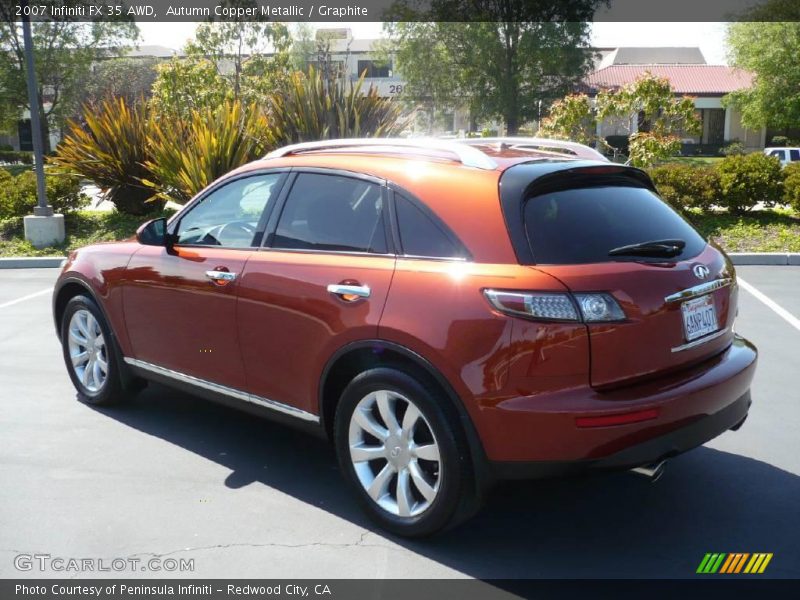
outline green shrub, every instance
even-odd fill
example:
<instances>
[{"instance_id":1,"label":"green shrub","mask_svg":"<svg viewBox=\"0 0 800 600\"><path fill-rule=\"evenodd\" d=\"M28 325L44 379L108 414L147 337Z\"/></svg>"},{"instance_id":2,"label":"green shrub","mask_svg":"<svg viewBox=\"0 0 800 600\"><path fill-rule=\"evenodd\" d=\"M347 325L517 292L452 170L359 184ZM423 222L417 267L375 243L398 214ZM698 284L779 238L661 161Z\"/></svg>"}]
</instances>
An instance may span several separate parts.
<instances>
[{"instance_id":1,"label":"green shrub","mask_svg":"<svg viewBox=\"0 0 800 600\"><path fill-rule=\"evenodd\" d=\"M717 171L719 175L721 195L720 204L725 207L733 214L741 214L753 208L760 202L767 206L772 206L782 201L783 191L783 175L780 161L775 157L767 156L762 153L758 152L746 155L734 155L725 157L717 166Z\"/></svg>"},{"instance_id":2,"label":"green shrub","mask_svg":"<svg viewBox=\"0 0 800 600\"><path fill-rule=\"evenodd\" d=\"M704 166L696 166L680 163L670 163L649 170L649 174L655 183L661 196L675 208L684 212L692 208L707 210L713 205L720 203L720 179L718 174L712 167Z\"/></svg>"},{"instance_id":3,"label":"green shrub","mask_svg":"<svg viewBox=\"0 0 800 600\"><path fill-rule=\"evenodd\" d=\"M153 192L143 184L142 180L151 178L151 172L144 165L148 158L148 138L152 122L144 101L131 106L122 98L105 100L91 107L84 107L85 127L74 121L69 124L68 131L51 162L59 171L79 175L96 183L120 212L133 215L143 215L163 208L163 201L148 202L153 196ZM180 144L180 139L173 139L176 145Z\"/></svg>"},{"instance_id":4,"label":"green shrub","mask_svg":"<svg viewBox=\"0 0 800 600\"><path fill-rule=\"evenodd\" d=\"M372 86L362 93L364 76L354 83L334 79L329 81L311 66L307 73L297 72L292 75L287 90L272 94L268 100L268 111L271 117L271 125L277 140L288 143L327 139L354 137L377 137L397 135L405 128L406 122L401 116L401 107L399 102L380 97L376 88Z\"/></svg>"},{"instance_id":5,"label":"green shrub","mask_svg":"<svg viewBox=\"0 0 800 600\"><path fill-rule=\"evenodd\" d=\"M36 177L34 172L29 171L13 177L0 170L0 218L16 217L31 214L38 201ZM56 213L66 214L79 209L88 204L89 198L81 192L81 184L77 177L60 174L48 173L46 177L46 193L48 202L53 208Z\"/></svg>"},{"instance_id":6,"label":"green shrub","mask_svg":"<svg viewBox=\"0 0 800 600\"><path fill-rule=\"evenodd\" d=\"M0 150L0 163L20 163L28 165L33 164L33 154L30 152L7 150Z\"/></svg>"},{"instance_id":7,"label":"green shrub","mask_svg":"<svg viewBox=\"0 0 800 600\"><path fill-rule=\"evenodd\" d=\"M177 129L175 121L154 122L151 128L149 146L150 158L145 166L153 175L144 182L159 199L184 203L218 178L236 168L263 156L274 147L274 140L268 119L262 110L255 104L245 107L239 102L226 101L217 108L192 112L181 129Z\"/></svg>"},{"instance_id":8,"label":"green shrub","mask_svg":"<svg viewBox=\"0 0 800 600\"><path fill-rule=\"evenodd\" d=\"M792 206L796 213L800 213L800 162L794 162L787 165L783 170L785 178L784 185L784 202Z\"/></svg>"},{"instance_id":9,"label":"green shrub","mask_svg":"<svg viewBox=\"0 0 800 600\"><path fill-rule=\"evenodd\" d=\"M787 136L780 135L772 137L771 142L771 146L784 146L784 147L789 145L789 140Z\"/></svg>"},{"instance_id":10,"label":"green shrub","mask_svg":"<svg viewBox=\"0 0 800 600\"><path fill-rule=\"evenodd\" d=\"M721 148L720 149L719 153L724 156L737 155L741 155L745 154L745 147L742 143L738 141L733 141L726 145Z\"/></svg>"}]
</instances>

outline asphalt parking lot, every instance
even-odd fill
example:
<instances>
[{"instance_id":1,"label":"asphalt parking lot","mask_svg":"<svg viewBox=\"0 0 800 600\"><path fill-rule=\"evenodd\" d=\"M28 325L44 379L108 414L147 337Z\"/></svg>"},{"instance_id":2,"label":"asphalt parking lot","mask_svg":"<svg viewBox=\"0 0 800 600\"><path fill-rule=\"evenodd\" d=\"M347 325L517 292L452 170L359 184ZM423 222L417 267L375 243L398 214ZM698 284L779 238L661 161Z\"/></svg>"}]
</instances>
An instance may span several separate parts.
<instances>
[{"instance_id":1,"label":"asphalt parking lot","mask_svg":"<svg viewBox=\"0 0 800 600\"><path fill-rule=\"evenodd\" d=\"M19 572L13 558L21 553L46 553L55 557L134 558L194 558L193 573L151 573L155 576L297 578L472 578L692 577L705 552L771 552L775 555L763 577L800 577L800 547L797 536L800 513L800 275L800 267L738 267L743 281L737 330L761 350L750 417L744 426L670 462L662 479L654 484L628 473L579 479L506 485L496 490L485 509L466 525L431 540L408 542L374 531L352 501L339 476L331 449L322 441L153 384L131 404L115 409L94 409L76 401L53 330L48 289L57 275L56 269L0 270L0 578L42 576L40 572ZM751 287L785 310L783 316L752 294ZM66 576L55 571L43 576Z\"/></svg>"}]
</instances>

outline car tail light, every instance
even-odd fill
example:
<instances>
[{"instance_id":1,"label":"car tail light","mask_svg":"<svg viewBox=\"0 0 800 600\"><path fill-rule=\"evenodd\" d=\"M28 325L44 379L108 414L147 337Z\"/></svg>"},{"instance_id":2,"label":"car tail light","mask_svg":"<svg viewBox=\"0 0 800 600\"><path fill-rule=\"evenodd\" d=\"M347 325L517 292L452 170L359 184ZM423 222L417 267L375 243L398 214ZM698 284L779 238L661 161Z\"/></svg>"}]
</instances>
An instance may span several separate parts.
<instances>
[{"instance_id":1,"label":"car tail light","mask_svg":"<svg viewBox=\"0 0 800 600\"><path fill-rule=\"evenodd\" d=\"M487 299L498 311L514 316L521 316L539 320L601 322L622 320L626 317L620 306L608 293L583 293L573 296L567 293L541 292L514 292L488 289L483 291Z\"/></svg>"},{"instance_id":2,"label":"car tail light","mask_svg":"<svg viewBox=\"0 0 800 600\"><path fill-rule=\"evenodd\" d=\"M588 322L601 322L625 320L625 315L621 308L614 298L608 294L604 293L581 293L575 295L579 307L585 321Z\"/></svg>"}]
</instances>

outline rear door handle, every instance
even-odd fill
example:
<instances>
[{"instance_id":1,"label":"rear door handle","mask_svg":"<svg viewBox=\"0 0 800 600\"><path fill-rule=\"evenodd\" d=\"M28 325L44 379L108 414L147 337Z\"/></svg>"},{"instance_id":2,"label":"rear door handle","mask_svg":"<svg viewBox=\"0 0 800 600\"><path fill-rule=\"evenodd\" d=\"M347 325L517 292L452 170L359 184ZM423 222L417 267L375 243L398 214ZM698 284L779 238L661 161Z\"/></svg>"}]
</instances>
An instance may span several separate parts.
<instances>
[{"instance_id":1,"label":"rear door handle","mask_svg":"<svg viewBox=\"0 0 800 600\"><path fill-rule=\"evenodd\" d=\"M355 285L331 284L327 286L327 292L340 296L346 300L354 300L358 298L370 298L371 290L367 285Z\"/></svg>"},{"instance_id":2,"label":"rear door handle","mask_svg":"<svg viewBox=\"0 0 800 600\"><path fill-rule=\"evenodd\" d=\"M205 272L206 278L216 283L226 284L231 282L235 280L238 274L232 272L217 270L210 270Z\"/></svg>"}]
</instances>

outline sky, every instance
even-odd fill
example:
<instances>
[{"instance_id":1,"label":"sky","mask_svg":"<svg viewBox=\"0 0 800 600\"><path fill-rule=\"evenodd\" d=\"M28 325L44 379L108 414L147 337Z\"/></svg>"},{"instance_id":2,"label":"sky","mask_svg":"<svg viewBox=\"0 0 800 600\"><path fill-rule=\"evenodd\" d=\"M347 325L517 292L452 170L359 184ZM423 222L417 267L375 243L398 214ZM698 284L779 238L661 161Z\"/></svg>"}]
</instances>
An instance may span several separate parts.
<instances>
[{"instance_id":1,"label":"sky","mask_svg":"<svg viewBox=\"0 0 800 600\"><path fill-rule=\"evenodd\" d=\"M599 47L640 46L686 46L699 47L709 64L727 64L724 41L725 23L648 23L640 22L629 23L602 22L593 24L592 37L592 45ZM192 37L197 23L139 23L143 45L161 45L176 49L180 48ZM309 23L313 27L346 27L351 29L355 38L373 38L381 36L382 24L373 22L343 22L334 24L330 23Z\"/></svg>"}]
</instances>

